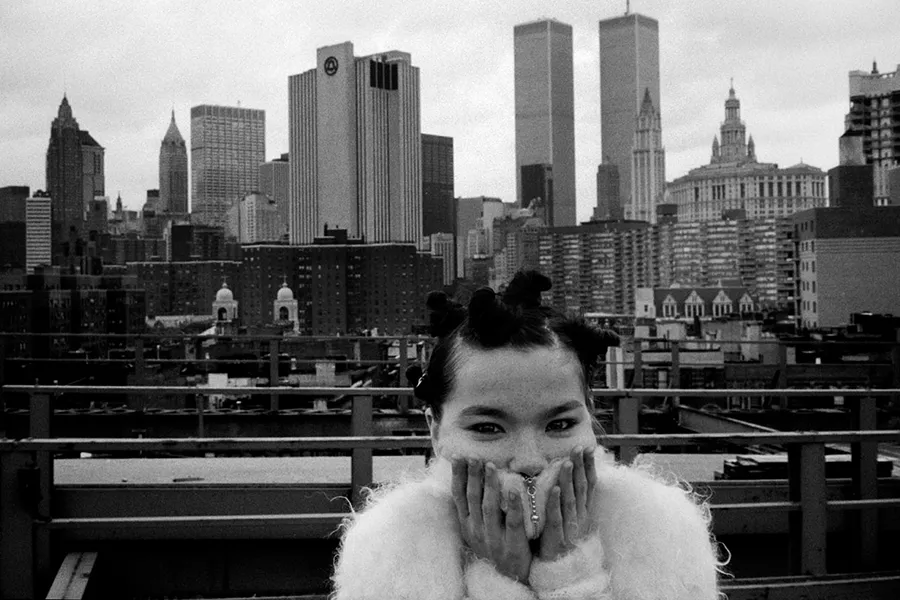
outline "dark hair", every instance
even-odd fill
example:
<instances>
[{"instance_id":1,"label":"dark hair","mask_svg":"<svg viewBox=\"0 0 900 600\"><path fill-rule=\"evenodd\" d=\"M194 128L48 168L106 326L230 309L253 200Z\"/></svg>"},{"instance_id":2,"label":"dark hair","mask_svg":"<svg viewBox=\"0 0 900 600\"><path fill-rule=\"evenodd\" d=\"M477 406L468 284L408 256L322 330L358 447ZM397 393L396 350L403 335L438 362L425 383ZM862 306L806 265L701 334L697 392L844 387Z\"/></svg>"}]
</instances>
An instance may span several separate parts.
<instances>
[{"instance_id":1,"label":"dark hair","mask_svg":"<svg viewBox=\"0 0 900 600\"><path fill-rule=\"evenodd\" d=\"M614 332L594 327L581 318L569 318L549 307L541 305L541 293L551 289L550 279L536 271L519 271L503 292L499 295L490 287L482 287L473 294L467 308L454 301L442 292L430 292L426 302L429 313L429 333L439 340L424 371L418 366L409 367L406 374L409 381L415 385L415 395L431 408L435 418L440 419L442 407L453 386L458 352L461 344L483 350L503 348L526 349L559 345L575 354L581 366L586 386L590 385L598 357L605 355L607 347L619 345L619 338Z\"/></svg>"}]
</instances>

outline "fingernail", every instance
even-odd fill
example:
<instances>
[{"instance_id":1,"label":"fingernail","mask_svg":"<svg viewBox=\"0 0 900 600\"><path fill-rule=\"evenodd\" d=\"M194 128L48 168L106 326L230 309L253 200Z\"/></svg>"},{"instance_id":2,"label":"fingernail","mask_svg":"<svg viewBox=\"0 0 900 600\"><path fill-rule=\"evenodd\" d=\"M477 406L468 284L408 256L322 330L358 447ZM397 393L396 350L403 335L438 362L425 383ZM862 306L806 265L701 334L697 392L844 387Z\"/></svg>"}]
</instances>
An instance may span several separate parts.
<instances>
[{"instance_id":1,"label":"fingernail","mask_svg":"<svg viewBox=\"0 0 900 600\"><path fill-rule=\"evenodd\" d=\"M584 448L580 445L575 447L575 454L582 454L584 450Z\"/></svg>"},{"instance_id":2,"label":"fingernail","mask_svg":"<svg viewBox=\"0 0 900 600\"><path fill-rule=\"evenodd\" d=\"M574 467L573 463L571 460L567 460L564 465L564 468L571 471Z\"/></svg>"},{"instance_id":3,"label":"fingernail","mask_svg":"<svg viewBox=\"0 0 900 600\"><path fill-rule=\"evenodd\" d=\"M485 464L485 473L488 475L493 475L495 470L493 463L489 462Z\"/></svg>"},{"instance_id":4,"label":"fingernail","mask_svg":"<svg viewBox=\"0 0 900 600\"><path fill-rule=\"evenodd\" d=\"M517 495L514 491L510 491L509 494L509 500L511 503L515 503L517 499Z\"/></svg>"}]
</instances>

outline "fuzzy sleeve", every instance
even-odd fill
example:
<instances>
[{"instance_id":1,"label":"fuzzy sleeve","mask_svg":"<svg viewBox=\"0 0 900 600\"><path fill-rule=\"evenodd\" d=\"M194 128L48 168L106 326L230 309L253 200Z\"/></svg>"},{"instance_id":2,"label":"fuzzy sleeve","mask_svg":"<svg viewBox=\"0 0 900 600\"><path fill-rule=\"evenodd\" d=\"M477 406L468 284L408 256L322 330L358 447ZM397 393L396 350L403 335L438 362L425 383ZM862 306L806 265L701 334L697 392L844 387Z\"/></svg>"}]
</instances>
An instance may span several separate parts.
<instances>
[{"instance_id":1,"label":"fuzzy sleeve","mask_svg":"<svg viewBox=\"0 0 900 600\"><path fill-rule=\"evenodd\" d=\"M609 576L603 565L603 549L599 536L595 535L578 544L572 551L553 561L544 561L538 558L533 559L529 580L531 585L540 600L605 600L610 597L608 593Z\"/></svg>"},{"instance_id":2,"label":"fuzzy sleeve","mask_svg":"<svg viewBox=\"0 0 900 600\"><path fill-rule=\"evenodd\" d=\"M489 563L478 561L466 563L451 503L416 484L406 484L380 497L346 522L332 580L335 600L492 600L499 598L514 600L534 600L534 595L528 587L502 575Z\"/></svg>"},{"instance_id":3,"label":"fuzzy sleeve","mask_svg":"<svg viewBox=\"0 0 900 600\"><path fill-rule=\"evenodd\" d=\"M627 467L615 467L598 471L598 514L602 542L610 575L610 594L612 598L626 598L638 600L718 600L718 567L717 554L710 535L708 510L687 491L678 486L665 483L639 469Z\"/></svg>"}]
</instances>

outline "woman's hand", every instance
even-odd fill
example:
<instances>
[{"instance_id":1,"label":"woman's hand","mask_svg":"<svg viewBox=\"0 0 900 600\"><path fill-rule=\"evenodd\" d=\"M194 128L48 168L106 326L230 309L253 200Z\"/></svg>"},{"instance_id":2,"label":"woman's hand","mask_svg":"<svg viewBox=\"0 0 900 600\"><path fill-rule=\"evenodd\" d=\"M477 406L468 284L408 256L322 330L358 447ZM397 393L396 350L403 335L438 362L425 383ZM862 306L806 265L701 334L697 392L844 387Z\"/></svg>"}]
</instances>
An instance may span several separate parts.
<instances>
[{"instance_id":1,"label":"woman's hand","mask_svg":"<svg viewBox=\"0 0 900 600\"><path fill-rule=\"evenodd\" d=\"M539 556L542 560L552 561L575 548L576 544L590 534L593 524L593 516L594 489L596 485L596 473L593 449L583 450L579 447L572 451L570 457L561 468L558 480L559 484L552 490L547 503L546 523L540 539Z\"/></svg>"},{"instance_id":2,"label":"woman's hand","mask_svg":"<svg viewBox=\"0 0 900 600\"><path fill-rule=\"evenodd\" d=\"M511 492L508 498L503 499L497 470L491 462L485 464L478 460L452 459L452 493L463 538L476 557L491 562L500 573L524 583L528 581L532 557L524 527L524 513L521 497ZM504 519L503 509L507 511Z\"/></svg>"}]
</instances>

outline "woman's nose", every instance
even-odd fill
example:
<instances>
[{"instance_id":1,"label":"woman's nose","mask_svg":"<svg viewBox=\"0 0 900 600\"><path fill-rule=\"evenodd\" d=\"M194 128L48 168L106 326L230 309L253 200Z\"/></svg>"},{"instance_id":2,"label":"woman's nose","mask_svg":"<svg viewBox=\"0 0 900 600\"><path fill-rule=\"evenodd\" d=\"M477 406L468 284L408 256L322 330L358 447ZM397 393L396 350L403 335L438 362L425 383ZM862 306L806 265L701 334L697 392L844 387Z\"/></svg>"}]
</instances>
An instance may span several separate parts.
<instances>
[{"instance_id":1,"label":"woman's nose","mask_svg":"<svg viewBox=\"0 0 900 600\"><path fill-rule=\"evenodd\" d=\"M548 461L540 446L532 436L524 435L515 441L513 458L509 465L510 471L517 472L529 477L537 475L548 465Z\"/></svg>"}]
</instances>

